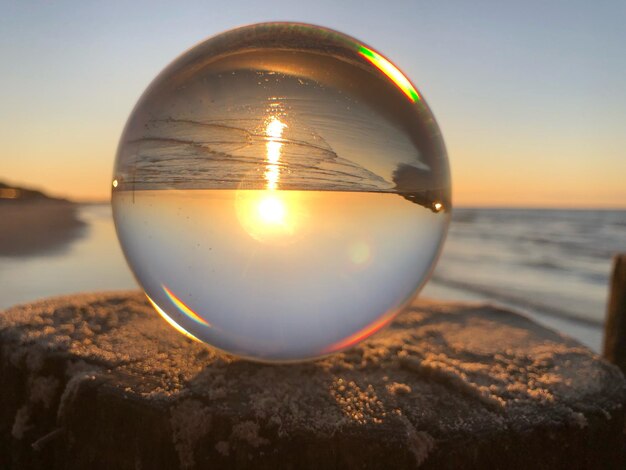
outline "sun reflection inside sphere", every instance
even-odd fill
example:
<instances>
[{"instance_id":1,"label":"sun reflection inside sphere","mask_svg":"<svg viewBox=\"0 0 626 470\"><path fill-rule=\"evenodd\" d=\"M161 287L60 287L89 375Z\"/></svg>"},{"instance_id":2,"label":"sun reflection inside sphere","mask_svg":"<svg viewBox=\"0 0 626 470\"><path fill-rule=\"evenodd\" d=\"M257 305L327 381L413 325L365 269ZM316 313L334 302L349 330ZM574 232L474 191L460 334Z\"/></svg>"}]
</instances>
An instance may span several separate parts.
<instances>
[{"instance_id":1,"label":"sun reflection inside sphere","mask_svg":"<svg viewBox=\"0 0 626 470\"><path fill-rule=\"evenodd\" d=\"M262 197L258 205L258 213L261 220L267 224L284 224L286 216L287 215L285 205L281 199L273 194Z\"/></svg>"}]
</instances>

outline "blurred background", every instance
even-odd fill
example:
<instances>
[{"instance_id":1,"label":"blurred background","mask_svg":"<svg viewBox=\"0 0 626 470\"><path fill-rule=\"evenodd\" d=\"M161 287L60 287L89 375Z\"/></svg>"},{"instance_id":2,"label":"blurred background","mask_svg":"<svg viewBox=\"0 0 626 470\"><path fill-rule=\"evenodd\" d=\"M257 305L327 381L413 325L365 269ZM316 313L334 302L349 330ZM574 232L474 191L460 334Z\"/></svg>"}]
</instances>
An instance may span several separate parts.
<instances>
[{"instance_id":1,"label":"blurred background","mask_svg":"<svg viewBox=\"0 0 626 470\"><path fill-rule=\"evenodd\" d=\"M366 42L395 62L415 84L433 109L446 141L452 169L454 215L448 239L438 267L422 294L433 298L490 301L513 307L599 350L613 253L626 252L626 53L626 3L621 1L433 2L318 1L314 2L58 2L0 2L0 295L0 309L46 296L82 291L132 288L136 285L119 249L108 204L112 166L118 140L129 113L146 86L172 59L201 40L233 27L261 21L300 21L331 27Z\"/></svg>"}]
</instances>

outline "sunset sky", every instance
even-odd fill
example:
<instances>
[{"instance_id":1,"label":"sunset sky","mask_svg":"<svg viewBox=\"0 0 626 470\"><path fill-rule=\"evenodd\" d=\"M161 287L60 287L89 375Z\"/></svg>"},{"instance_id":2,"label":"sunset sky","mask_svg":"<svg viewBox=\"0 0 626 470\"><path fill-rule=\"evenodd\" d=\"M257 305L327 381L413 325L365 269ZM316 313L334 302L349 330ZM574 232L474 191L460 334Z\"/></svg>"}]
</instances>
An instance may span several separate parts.
<instances>
[{"instance_id":1,"label":"sunset sky","mask_svg":"<svg viewBox=\"0 0 626 470\"><path fill-rule=\"evenodd\" d=\"M105 200L109 197L112 166L118 140L127 118L138 97L158 72L179 54L201 40L232 27L261 21L282 20L309 22L337 29L369 44L393 60L417 86L434 111L447 145L453 176L453 202L458 205L588 207L626 207L626 1L427 2L357 1L320 0L312 1L180 2L0 2L0 181L41 188L55 194L82 200Z\"/></svg>"}]
</instances>

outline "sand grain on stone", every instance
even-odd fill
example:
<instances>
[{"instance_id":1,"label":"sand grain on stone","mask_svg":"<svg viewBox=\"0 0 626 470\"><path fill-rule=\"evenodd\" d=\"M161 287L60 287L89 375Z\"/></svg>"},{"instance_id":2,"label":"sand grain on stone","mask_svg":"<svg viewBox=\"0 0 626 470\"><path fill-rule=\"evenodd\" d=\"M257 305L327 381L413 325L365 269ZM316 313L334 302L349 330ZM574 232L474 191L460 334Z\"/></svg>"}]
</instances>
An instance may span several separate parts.
<instances>
[{"instance_id":1,"label":"sand grain on stone","mask_svg":"<svg viewBox=\"0 0 626 470\"><path fill-rule=\"evenodd\" d=\"M278 464L287 468L407 468L477 468L485 465L521 468L531 464L539 468L594 468L591 461L602 456L604 468L616 468L623 463L623 436L615 437L624 427L625 382L620 372L577 342L542 327L523 316L491 306L417 301L386 330L349 350L313 362L294 365L265 365L243 361L182 337L162 321L139 292L126 292L65 297L12 308L0 315L0 377L5 384L0 395L6 405L0 416L0 455L33 468L80 468L88 465L133 468L138 461L145 468L207 468L273 468ZM65 433L54 442L51 457L29 456L29 444L61 426ZM56 458L73 455L61 465Z\"/></svg>"}]
</instances>

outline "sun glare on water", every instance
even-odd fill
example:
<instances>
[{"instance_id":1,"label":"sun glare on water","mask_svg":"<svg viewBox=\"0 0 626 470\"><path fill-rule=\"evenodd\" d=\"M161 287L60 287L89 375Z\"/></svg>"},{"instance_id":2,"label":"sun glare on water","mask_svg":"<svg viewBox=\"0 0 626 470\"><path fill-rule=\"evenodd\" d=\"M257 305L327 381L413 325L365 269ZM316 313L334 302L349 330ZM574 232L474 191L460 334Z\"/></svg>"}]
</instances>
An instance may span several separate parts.
<instances>
[{"instance_id":1,"label":"sun glare on water","mask_svg":"<svg viewBox=\"0 0 626 470\"><path fill-rule=\"evenodd\" d=\"M282 165L281 160L281 155L283 144L283 132L288 126L276 116L272 116L265 122L264 133L267 140L264 177L265 181L265 190L244 190L239 192L237 199L237 215L242 226L250 236L262 242L279 243L285 243L290 241L300 223L302 209L298 203L296 192L280 190L279 185Z\"/></svg>"}]
</instances>

